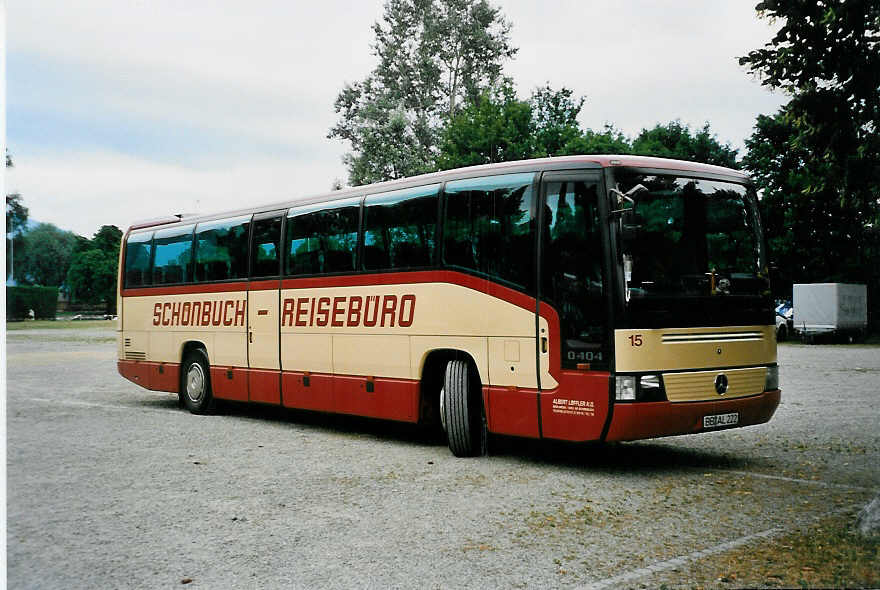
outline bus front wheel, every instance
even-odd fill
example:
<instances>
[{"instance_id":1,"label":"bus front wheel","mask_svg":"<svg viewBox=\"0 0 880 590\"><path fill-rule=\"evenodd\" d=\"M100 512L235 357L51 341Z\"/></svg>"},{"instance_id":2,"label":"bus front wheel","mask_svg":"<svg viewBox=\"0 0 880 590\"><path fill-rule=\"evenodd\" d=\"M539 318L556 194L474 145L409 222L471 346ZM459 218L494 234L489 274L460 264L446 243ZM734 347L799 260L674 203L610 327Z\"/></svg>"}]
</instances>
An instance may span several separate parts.
<instances>
[{"instance_id":1,"label":"bus front wheel","mask_svg":"<svg viewBox=\"0 0 880 590\"><path fill-rule=\"evenodd\" d=\"M462 360L451 360L447 363L441 395L441 416L443 425L446 431L449 447L455 456L462 457L486 455L487 445L487 427L479 388L471 377L468 364Z\"/></svg>"},{"instance_id":2,"label":"bus front wheel","mask_svg":"<svg viewBox=\"0 0 880 590\"><path fill-rule=\"evenodd\" d=\"M206 414L212 412L214 407L214 400L212 396L208 361L206 353L199 348L189 353L184 361L180 397L183 404L192 414Z\"/></svg>"}]
</instances>

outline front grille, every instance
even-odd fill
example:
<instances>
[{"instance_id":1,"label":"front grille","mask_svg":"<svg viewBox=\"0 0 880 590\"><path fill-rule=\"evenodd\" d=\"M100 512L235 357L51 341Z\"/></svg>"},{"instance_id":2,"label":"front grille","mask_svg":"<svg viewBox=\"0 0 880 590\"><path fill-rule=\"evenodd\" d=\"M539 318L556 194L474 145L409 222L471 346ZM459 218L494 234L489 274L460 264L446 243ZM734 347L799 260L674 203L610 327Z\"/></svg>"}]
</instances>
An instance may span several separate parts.
<instances>
[{"instance_id":1,"label":"front grille","mask_svg":"<svg viewBox=\"0 0 880 590\"><path fill-rule=\"evenodd\" d=\"M663 380L668 400L672 402L685 402L728 399L763 393L766 379L767 367L758 367L739 369L718 369L706 371L694 371L674 373L663 373ZM715 378L722 373L728 378L728 390L721 396L715 390Z\"/></svg>"}]
</instances>

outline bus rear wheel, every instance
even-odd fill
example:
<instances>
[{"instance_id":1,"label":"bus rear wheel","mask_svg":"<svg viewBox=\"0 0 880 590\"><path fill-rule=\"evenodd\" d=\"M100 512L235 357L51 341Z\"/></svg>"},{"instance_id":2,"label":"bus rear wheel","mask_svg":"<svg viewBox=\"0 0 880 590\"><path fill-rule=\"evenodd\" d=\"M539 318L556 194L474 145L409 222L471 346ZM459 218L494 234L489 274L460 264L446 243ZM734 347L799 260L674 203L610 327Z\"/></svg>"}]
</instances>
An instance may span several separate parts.
<instances>
[{"instance_id":1,"label":"bus rear wheel","mask_svg":"<svg viewBox=\"0 0 880 590\"><path fill-rule=\"evenodd\" d=\"M187 354L182 367L182 378L180 394L180 398L183 404L192 414L207 414L212 412L214 408L214 399L211 392L211 387L208 361L206 353L200 349L196 349Z\"/></svg>"},{"instance_id":2,"label":"bus rear wheel","mask_svg":"<svg viewBox=\"0 0 880 590\"><path fill-rule=\"evenodd\" d=\"M453 454L458 457L481 456L486 454L488 432L479 387L475 385L470 373L468 364L462 360L451 360L447 363L441 395L441 413L442 423L446 431L449 447Z\"/></svg>"}]
</instances>

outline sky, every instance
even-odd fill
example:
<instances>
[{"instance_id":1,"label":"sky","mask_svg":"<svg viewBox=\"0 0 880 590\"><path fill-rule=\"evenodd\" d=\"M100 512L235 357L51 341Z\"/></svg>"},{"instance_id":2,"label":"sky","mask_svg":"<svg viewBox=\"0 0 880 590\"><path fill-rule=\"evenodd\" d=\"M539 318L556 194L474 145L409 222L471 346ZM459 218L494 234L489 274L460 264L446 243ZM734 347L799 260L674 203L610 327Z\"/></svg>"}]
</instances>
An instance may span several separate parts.
<instances>
[{"instance_id":1,"label":"sky","mask_svg":"<svg viewBox=\"0 0 880 590\"><path fill-rule=\"evenodd\" d=\"M381 17L383 0L270 1L42 0L7 4L7 143L15 165L6 173L6 191L20 193L32 217L89 237L104 223L124 228L134 221L176 213L208 213L328 191L336 178L345 181L348 175L341 159L348 145L325 137L337 118L332 102L345 83L363 79L375 65L371 25ZM538 85L565 86L586 97L580 123L595 130L610 122L628 134L677 119L698 128L708 121L720 140L741 150L758 114L772 114L788 99L769 91L737 64L736 58L768 42L776 28L755 16L755 0L594 1L590 0L494 0L513 26L511 39L519 54L504 66L523 99Z\"/></svg>"}]
</instances>

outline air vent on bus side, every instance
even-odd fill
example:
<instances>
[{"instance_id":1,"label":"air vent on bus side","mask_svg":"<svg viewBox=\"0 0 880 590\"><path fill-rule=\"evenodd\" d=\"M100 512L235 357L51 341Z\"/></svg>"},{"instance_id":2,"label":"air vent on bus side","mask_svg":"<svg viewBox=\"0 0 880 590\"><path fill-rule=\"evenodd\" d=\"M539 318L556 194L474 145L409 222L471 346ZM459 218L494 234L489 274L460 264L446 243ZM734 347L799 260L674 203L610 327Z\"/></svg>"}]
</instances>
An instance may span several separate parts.
<instances>
[{"instance_id":1,"label":"air vent on bus side","mask_svg":"<svg viewBox=\"0 0 880 590\"><path fill-rule=\"evenodd\" d=\"M128 360L141 360L141 361L146 359L146 353L141 351L125 351L125 359Z\"/></svg>"}]
</instances>

